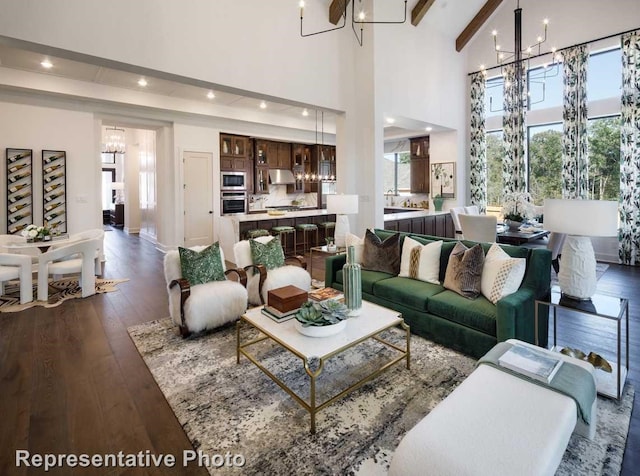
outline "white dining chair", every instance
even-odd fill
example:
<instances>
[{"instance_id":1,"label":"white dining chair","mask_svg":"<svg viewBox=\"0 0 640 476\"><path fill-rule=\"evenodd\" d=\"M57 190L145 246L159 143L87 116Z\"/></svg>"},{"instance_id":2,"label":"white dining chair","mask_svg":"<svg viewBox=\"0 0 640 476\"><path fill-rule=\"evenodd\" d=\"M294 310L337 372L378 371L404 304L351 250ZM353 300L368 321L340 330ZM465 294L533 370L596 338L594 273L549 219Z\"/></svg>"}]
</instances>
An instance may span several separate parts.
<instances>
[{"instance_id":1,"label":"white dining chair","mask_svg":"<svg viewBox=\"0 0 640 476\"><path fill-rule=\"evenodd\" d=\"M450 212L453 222L456 236L454 237L457 239L463 239L462 230L461 223L460 225L459 215L465 213L465 207L456 207L450 209Z\"/></svg>"},{"instance_id":2,"label":"white dining chair","mask_svg":"<svg viewBox=\"0 0 640 476\"><path fill-rule=\"evenodd\" d=\"M23 304L33 301L32 265L32 260L30 256L11 253L0 253L0 295L3 295L5 291L5 283L10 280L19 279L20 283L20 303Z\"/></svg>"},{"instance_id":3,"label":"white dining chair","mask_svg":"<svg viewBox=\"0 0 640 476\"><path fill-rule=\"evenodd\" d=\"M99 240L99 246L96 251L95 260L95 274L100 277L103 273L103 269L102 264L106 261L104 253L104 229L90 229L81 232L70 234L67 243L72 243L87 240ZM53 248L58 248L67 245L56 246L54 242Z\"/></svg>"},{"instance_id":4,"label":"white dining chair","mask_svg":"<svg viewBox=\"0 0 640 476\"><path fill-rule=\"evenodd\" d=\"M459 217L463 234L466 240L484 243L492 243L496 242L496 237L497 217L490 215L476 215L460 214Z\"/></svg>"},{"instance_id":5,"label":"white dining chair","mask_svg":"<svg viewBox=\"0 0 640 476\"><path fill-rule=\"evenodd\" d=\"M469 206L465 206L464 209L464 213L470 215L480 215L479 208L477 205L471 205Z\"/></svg>"},{"instance_id":6,"label":"white dining chair","mask_svg":"<svg viewBox=\"0 0 640 476\"><path fill-rule=\"evenodd\" d=\"M38 301L44 301L48 300L48 279L50 275L57 276L80 273L79 281L82 291L82 298L95 294L95 261L96 252L100 246L99 239L81 241L49 250L38 257Z\"/></svg>"}]
</instances>

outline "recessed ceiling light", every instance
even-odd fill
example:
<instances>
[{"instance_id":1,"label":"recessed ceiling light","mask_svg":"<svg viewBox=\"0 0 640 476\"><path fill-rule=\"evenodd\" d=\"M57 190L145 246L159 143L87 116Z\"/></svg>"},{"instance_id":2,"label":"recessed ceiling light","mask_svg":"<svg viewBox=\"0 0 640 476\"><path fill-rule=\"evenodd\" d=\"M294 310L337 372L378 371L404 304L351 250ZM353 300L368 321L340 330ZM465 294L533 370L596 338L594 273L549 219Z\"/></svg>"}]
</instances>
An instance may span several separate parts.
<instances>
[{"instance_id":1,"label":"recessed ceiling light","mask_svg":"<svg viewBox=\"0 0 640 476\"><path fill-rule=\"evenodd\" d=\"M137 83L138 85L142 87L146 87L148 83L147 82L144 78L140 78Z\"/></svg>"},{"instance_id":2,"label":"recessed ceiling light","mask_svg":"<svg viewBox=\"0 0 640 476\"><path fill-rule=\"evenodd\" d=\"M306 108L302 111L302 115L306 117L310 114L309 113L307 109Z\"/></svg>"},{"instance_id":3,"label":"recessed ceiling light","mask_svg":"<svg viewBox=\"0 0 640 476\"><path fill-rule=\"evenodd\" d=\"M53 65L47 58L40 63L43 68L49 69L53 67Z\"/></svg>"},{"instance_id":4,"label":"recessed ceiling light","mask_svg":"<svg viewBox=\"0 0 640 476\"><path fill-rule=\"evenodd\" d=\"M266 109L267 105L265 101L264 100L260 102L260 108L262 109Z\"/></svg>"},{"instance_id":5,"label":"recessed ceiling light","mask_svg":"<svg viewBox=\"0 0 640 476\"><path fill-rule=\"evenodd\" d=\"M213 91L209 91L207 94L207 98L210 99L214 99L215 97L215 93L214 95Z\"/></svg>"},{"instance_id":6,"label":"recessed ceiling light","mask_svg":"<svg viewBox=\"0 0 640 476\"><path fill-rule=\"evenodd\" d=\"M428 132L432 131L434 129L430 126L428 127L427 127L424 129Z\"/></svg>"},{"instance_id":7,"label":"recessed ceiling light","mask_svg":"<svg viewBox=\"0 0 640 476\"><path fill-rule=\"evenodd\" d=\"M394 118L389 117L385 119L388 124L391 124L395 123L395 119Z\"/></svg>"}]
</instances>

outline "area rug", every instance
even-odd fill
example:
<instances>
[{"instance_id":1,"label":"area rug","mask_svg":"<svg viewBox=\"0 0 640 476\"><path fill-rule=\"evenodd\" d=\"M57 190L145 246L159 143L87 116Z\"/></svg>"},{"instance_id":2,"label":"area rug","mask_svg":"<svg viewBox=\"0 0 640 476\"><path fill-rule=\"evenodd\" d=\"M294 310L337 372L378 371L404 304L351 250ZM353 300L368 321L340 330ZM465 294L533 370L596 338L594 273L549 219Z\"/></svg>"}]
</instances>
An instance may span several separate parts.
<instances>
[{"instance_id":1,"label":"area rug","mask_svg":"<svg viewBox=\"0 0 640 476\"><path fill-rule=\"evenodd\" d=\"M128 332L194 447L208 455L242 455L245 461L242 470L232 469L228 473L281 475L296 474L386 475L394 451L403 435L453 390L474 368L475 360L416 336L411 337L411 371L400 363L343 399L329 406L317 414L317 434L309 433L309 415L283 391L244 356L237 365L235 327L228 326L210 334L184 339L178 336L170 319L166 318L128 328ZM597 436L593 442L573 436L557 474L619 474L623 456L633 400L633 388L627 385L622 403L607 399L599 399ZM356 381L358 377L344 368L377 366L379 359L388 357L388 350L375 341L368 341L330 360L323 371L318 389L343 389L347 380ZM265 366L303 395L302 390L308 383L299 359L267 341L256 352ZM387 337L402 343L402 333L390 331ZM225 474L225 468L209 467L210 474Z\"/></svg>"},{"instance_id":2,"label":"area rug","mask_svg":"<svg viewBox=\"0 0 640 476\"><path fill-rule=\"evenodd\" d=\"M49 280L49 288L48 301L39 301L35 300L29 303L24 304L20 304L19 287L19 283L11 282L5 286L5 294L0 297L0 312L18 312L36 306L40 306L49 308L58 306L68 299L82 298L82 293L78 278L65 278L57 281ZM116 285L128 281L128 279L104 279L96 278L95 288L97 293L105 293L117 291ZM34 297L37 296L37 285L34 281L33 292Z\"/></svg>"}]
</instances>

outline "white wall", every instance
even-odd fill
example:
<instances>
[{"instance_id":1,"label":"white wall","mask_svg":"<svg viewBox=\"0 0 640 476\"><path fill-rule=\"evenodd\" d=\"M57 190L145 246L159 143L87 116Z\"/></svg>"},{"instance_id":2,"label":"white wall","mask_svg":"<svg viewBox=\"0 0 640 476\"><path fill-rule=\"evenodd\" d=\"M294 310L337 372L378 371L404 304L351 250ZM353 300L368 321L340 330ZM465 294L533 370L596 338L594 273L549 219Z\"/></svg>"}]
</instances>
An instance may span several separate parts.
<instances>
[{"instance_id":1,"label":"white wall","mask_svg":"<svg viewBox=\"0 0 640 476\"><path fill-rule=\"evenodd\" d=\"M52 46L70 51L125 63L224 86L336 109L343 109L344 100L340 86L343 75L338 53L341 42L351 34L349 29L304 39L300 37L299 8L294 0L217 0L213 1L177 0L112 0L107 4L97 0L70 1L66 0L15 0L3 2L0 11L0 35ZM326 18L326 1L308 0L305 17L311 22L316 18Z\"/></svg>"},{"instance_id":2,"label":"white wall","mask_svg":"<svg viewBox=\"0 0 640 476\"><path fill-rule=\"evenodd\" d=\"M34 223L42 225L42 150L66 150L67 231L73 233L102 226L100 170L101 166L93 114L50 108L4 102L0 102L0 149L4 155L5 148L24 148L33 149L33 211ZM0 228L3 234L6 230L6 194L0 194ZM0 183L6 183L6 167L0 167Z\"/></svg>"}]
</instances>

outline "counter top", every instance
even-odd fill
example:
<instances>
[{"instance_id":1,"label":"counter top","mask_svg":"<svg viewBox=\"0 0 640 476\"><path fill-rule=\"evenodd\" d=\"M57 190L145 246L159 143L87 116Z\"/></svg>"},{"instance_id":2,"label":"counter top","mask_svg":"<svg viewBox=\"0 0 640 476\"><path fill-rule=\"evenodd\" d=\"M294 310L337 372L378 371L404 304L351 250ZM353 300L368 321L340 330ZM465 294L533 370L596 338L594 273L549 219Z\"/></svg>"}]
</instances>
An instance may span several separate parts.
<instances>
[{"instance_id":1,"label":"counter top","mask_svg":"<svg viewBox=\"0 0 640 476\"><path fill-rule=\"evenodd\" d=\"M294 211L287 211L280 215L269 215L266 210L261 213L256 213L256 211L252 211L252 213L224 216L221 218L228 218L232 220L237 220L237 222L259 221L266 220L301 217L328 215L327 210L325 209L310 208L305 210L305 209Z\"/></svg>"},{"instance_id":2,"label":"counter top","mask_svg":"<svg viewBox=\"0 0 640 476\"><path fill-rule=\"evenodd\" d=\"M428 216L447 215L451 212L447 211L435 211L425 210L417 209L419 210L408 212L408 211L404 211L396 213L392 213L384 214L384 221L389 221L405 219L425 217ZM385 207L386 209L391 208L389 207ZM402 209L406 210L406 208Z\"/></svg>"}]
</instances>

